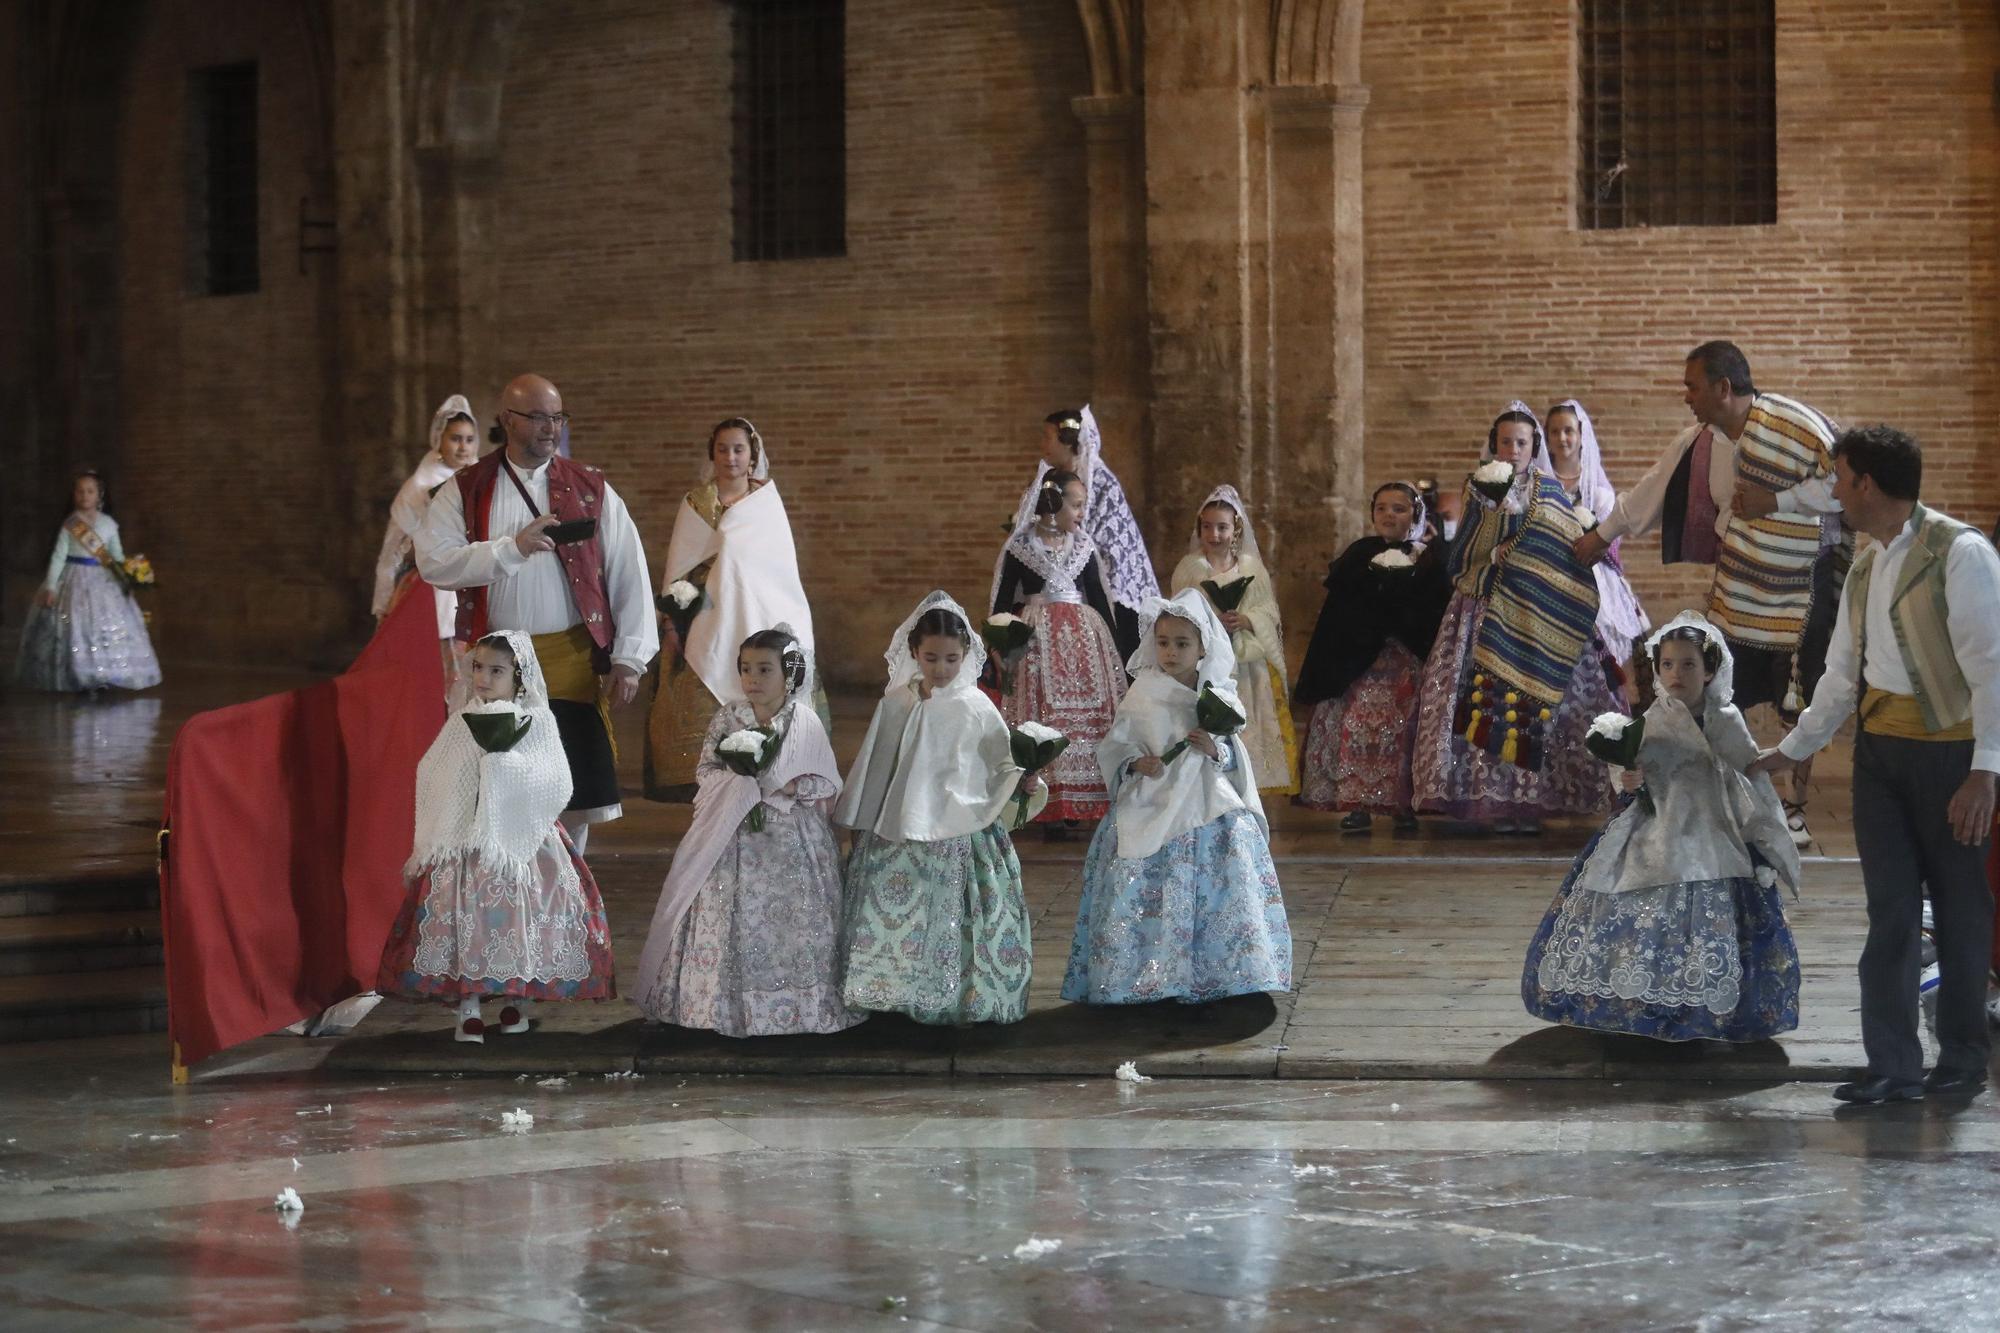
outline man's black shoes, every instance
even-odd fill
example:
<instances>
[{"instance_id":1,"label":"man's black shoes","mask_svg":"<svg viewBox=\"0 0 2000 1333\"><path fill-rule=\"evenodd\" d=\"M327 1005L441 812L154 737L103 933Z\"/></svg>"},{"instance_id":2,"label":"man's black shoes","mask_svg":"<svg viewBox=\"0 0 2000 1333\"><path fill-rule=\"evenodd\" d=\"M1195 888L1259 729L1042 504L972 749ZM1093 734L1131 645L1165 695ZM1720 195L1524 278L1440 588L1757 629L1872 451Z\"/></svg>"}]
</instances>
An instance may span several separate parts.
<instances>
[{"instance_id":1,"label":"man's black shoes","mask_svg":"<svg viewBox=\"0 0 2000 1333\"><path fill-rule=\"evenodd\" d=\"M1859 1081L1838 1085L1833 1094L1836 1099L1856 1105L1875 1105L1893 1102L1914 1102L1923 1100L1928 1083L1907 1082L1883 1076L1870 1076Z\"/></svg>"},{"instance_id":2,"label":"man's black shoes","mask_svg":"<svg viewBox=\"0 0 2000 1333\"><path fill-rule=\"evenodd\" d=\"M1976 1069L1954 1069L1940 1065L1929 1072L1923 1081L1923 1090L1927 1095L1948 1096L1972 1096L1983 1090L1987 1080L1985 1071Z\"/></svg>"}]
</instances>

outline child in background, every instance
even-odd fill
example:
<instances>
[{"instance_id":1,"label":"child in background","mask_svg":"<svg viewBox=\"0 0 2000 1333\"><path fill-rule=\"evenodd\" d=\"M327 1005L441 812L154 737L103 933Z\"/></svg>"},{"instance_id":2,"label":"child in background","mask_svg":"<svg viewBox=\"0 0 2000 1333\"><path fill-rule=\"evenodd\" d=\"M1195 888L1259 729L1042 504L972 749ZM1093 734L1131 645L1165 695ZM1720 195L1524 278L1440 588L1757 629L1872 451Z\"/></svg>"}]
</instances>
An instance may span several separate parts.
<instances>
[{"instance_id":1,"label":"child in background","mask_svg":"<svg viewBox=\"0 0 2000 1333\"><path fill-rule=\"evenodd\" d=\"M901 1012L924 1024L1012 1023L1024 1017L1033 959L1019 863L1006 830L1032 817L1048 795L1039 779L1024 793L1025 776L1012 757L1009 728L989 699L975 687L987 653L961 606L940 590L929 594L899 627L885 654L889 678L835 811L836 822L855 831L846 873L846 902L842 936L845 1003L857 1009Z\"/></svg>"},{"instance_id":2,"label":"child in background","mask_svg":"<svg viewBox=\"0 0 2000 1333\"><path fill-rule=\"evenodd\" d=\"M636 996L643 1013L660 1021L737 1037L841 1030L863 1020L841 1002L838 962L842 889L838 850L827 813L839 789L839 771L824 728L812 705L811 673L806 653L788 626L752 633L738 648L737 673L746 700L721 704L707 729L699 763L693 821L677 848L641 958ZM752 729L771 729L777 752L755 777L731 769L717 754L726 737Z\"/></svg>"},{"instance_id":3,"label":"child in background","mask_svg":"<svg viewBox=\"0 0 2000 1333\"><path fill-rule=\"evenodd\" d=\"M1187 554L1176 568L1171 582L1174 595L1212 582L1220 590L1248 578L1233 609L1212 603L1229 635L1236 661L1235 686L1247 719L1239 737L1249 753L1262 796L1291 796L1298 791L1298 745L1289 705L1282 622L1271 575L1261 559L1254 530L1236 488L1225 484L1212 491L1199 510Z\"/></svg>"},{"instance_id":4,"label":"child in background","mask_svg":"<svg viewBox=\"0 0 2000 1333\"><path fill-rule=\"evenodd\" d=\"M454 711L418 766L414 849L404 872L410 888L386 947L375 989L388 996L457 1003L456 1041L483 1043L482 999L505 999L497 1030L511 1034L529 1030L528 1000L610 999L616 992L608 928L598 886L557 819L572 795L570 773L530 635L507 630L480 638L465 659L465 704Z\"/></svg>"},{"instance_id":5,"label":"child in background","mask_svg":"<svg viewBox=\"0 0 2000 1333\"><path fill-rule=\"evenodd\" d=\"M15 673L17 682L26 688L56 692L82 692L111 688L138 690L161 684L162 676L141 609L120 574L126 561L118 525L103 508L106 497L102 476L87 470L73 480L72 511L58 533L45 576L24 628Z\"/></svg>"},{"instance_id":6,"label":"child in background","mask_svg":"<svg viewBox=\"0 0 2000 1333\"><path fill-rule=\"evenodd\" d=\"M1623 746L1617 762L1640 769L1644 788L1583 848L1529 945L1522 980L1523 1003L1536 1017L1573 1026L1678 1041L1702 1038L1741 1042L1768 1038L1797 1027L1800 968L1778 886L1798 887L1799 859L1769 777L1744 773L1760 752L1733 700L1733 663L1724 636L1701 615L1685 611L1652 637L1648 645L1659 692L1639 720L1606 714L1592 729L1599 750Z\"/></svg>"},{"instance_id":7,"label":"child in background","mask_svg":"<svg viewBox=\"0 0 2000 1333\"><path fill-rule=\"evenodd\" d=\"M1233 689L1234 662L1226 630L1203 594L1190 589L1171 600L1153 599L1141 612L1142 642L1131 663L1135 681L1097 755L1115 804L1090 845L1062 998L1094 1004L1129 1004L1168 1000L1199 1004L1235 995L1290 989L1292 944L1254 773L1240 737L1201 730L1197 701L1206 689L1243 716Z\"/></svg>"},{"instance_id":8,"label":"child in background","mask_svg":"<svg viewBox=\"0 0 2000 1333\"><path fill-rule=\"evenodd\" d=\"M1332 563L1324 583L1327 595L1301 670L1294 698L1312 709L1307 732L1300 804L1312 809L1347 811L1339 827L1346 833L1368 832L1374 815L1390 815L1399 831L1413 831L1411 766L1417 720L1419 679L1451 593L1441 543L1422 544L1426 512L1416 486L1392 481L1376 489L1371 505L1372 534L1357 540Z\"/></svg>"},{"instance_id":9,"label":"child in background","mask_svg":"<svg viewBox=\"0 0 2000 1333\"><path fill-rule=\"evenodd\" d=\"M1112 635L1113 615L1094 541L1081 525L1086 503L1084 484L1075 474L1052 470L1044 476L1033 514L1010 538L1004 550L992 611L1018 614L1033 625L1035 633L1015 666L1013 687L1003 698L1006 724L1035 721L1064 734L1071 744L1045 774L1051 800L1041 818L1052 821L1096 821L1110 804L1095 759L1095 746L1110 726L1127 678Z\"/></svg>"}]
</instances>

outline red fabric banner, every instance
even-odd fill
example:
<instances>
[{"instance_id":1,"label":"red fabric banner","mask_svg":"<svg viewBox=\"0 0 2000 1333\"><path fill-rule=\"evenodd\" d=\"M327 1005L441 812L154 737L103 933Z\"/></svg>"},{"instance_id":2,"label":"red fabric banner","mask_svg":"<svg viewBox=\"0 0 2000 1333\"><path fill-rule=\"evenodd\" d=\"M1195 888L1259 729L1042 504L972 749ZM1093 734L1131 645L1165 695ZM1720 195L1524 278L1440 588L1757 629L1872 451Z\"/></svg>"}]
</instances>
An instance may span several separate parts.
<instances>
[{"instance_id":1,"label":"red fabric banner","mask_svg":"<svg viewBox=\"0 0 2000 1333\"><path fill-rule=\"evenodd\" d=\"M413 842L415 770L445 720L435 601L421 582L385 618L372 640L344 674L306 688L196 715L179 730L170 755L165 800L166 846L161 889L170 1028L178 1062L187 1066L237 1043L274 1031L372 987L385 941L405 894L401 871Z\"/></svg>"}]
</instances>

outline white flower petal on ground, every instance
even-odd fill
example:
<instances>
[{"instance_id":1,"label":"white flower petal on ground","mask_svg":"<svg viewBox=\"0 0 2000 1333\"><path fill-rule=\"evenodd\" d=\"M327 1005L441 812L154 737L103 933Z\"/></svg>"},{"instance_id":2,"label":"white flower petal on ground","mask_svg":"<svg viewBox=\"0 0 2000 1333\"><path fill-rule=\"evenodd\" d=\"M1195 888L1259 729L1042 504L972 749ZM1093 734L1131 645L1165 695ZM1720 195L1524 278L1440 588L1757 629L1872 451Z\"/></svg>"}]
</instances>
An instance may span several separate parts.
<instances>
[{"instance_id":1,"label":"white flower petal on ground","mask_svg":"<svg viewBox=\"0 0 2000 1333\"><path fill-rule=\"evenodd\" d=\"M1633 719L1626 715L1614 712L1608 712L1597 715L1591 723L1588 734L1615 741L1621 738Z\"/></svg>"},{"instance_id":2,"label":"white flower petal on ground","mask_svg":"<svg viewBox=\"0 0 2000 1333\"><path fill-rule=\"evenodd\" d=\"M275 1198L273 1206L278 1212L295 1214L303 1212L303 1201L295 1189L288 1186L282 1189Z\"/></svg>"},{"instance_id":3,"label":"white flower petal on ground","mask_svg":"<svg viewBox=\"0 0 2000 1333\"><path fill-rule=\"evenodd\" d=\"M1054 1252L1060 1249L1063 1243L1061 1239L1046 1239L1031 1236L1027 1241L1013 1248L1012 1255L1016 1260L1032 1260Z\"/></svg>"},{"instance_id":4,"label":"white flower petal on ground","mask_svg":"<svg viewBox=\"0 0 2000 1333\"><path fill-rule=\"evenodd\" d=\"M563 1089L568 1087L568 1079L559 1076L538 1080L535 1085L540 1088L555 1090Z\"/></svg>"},{"instance_id":5,"label":"white flower petal on ground","mask_svg":"<svg viewBox=\"0 0 2000 1333\"><path fill-rule=\"evenodd\" d=\"M1015 730L1038 744L1063 739L1063 733L1038 722L1025 721L1016 725Z\"/></svg>"},{"instance_id":6,"label":"white flower petal on ground","mask_svg":"<svg viewBox=\"0 0 2000 1333\"><path fill-rule=\"evenodd\" d=\"M1136 1084L1153 1081L1151 1076L1143 1075L1137 1070L1135 1061L1125 1061L1117 1067L1114 1076L1116 1080L1122 1083Z\"/></svg>"},{"instance_id":7,"label":"white flower petal on ground","mask_svg":"<svg viewBox=\"0 0 2000 1333\"><path fill-rule=\"evenodd\" d=\"M532 1128L536 1117L524 1109L518 1107L510 1111L503 1111L501 1117L502 1129L507 1132L523 1133Z\"/></svg>"}]
</instances>

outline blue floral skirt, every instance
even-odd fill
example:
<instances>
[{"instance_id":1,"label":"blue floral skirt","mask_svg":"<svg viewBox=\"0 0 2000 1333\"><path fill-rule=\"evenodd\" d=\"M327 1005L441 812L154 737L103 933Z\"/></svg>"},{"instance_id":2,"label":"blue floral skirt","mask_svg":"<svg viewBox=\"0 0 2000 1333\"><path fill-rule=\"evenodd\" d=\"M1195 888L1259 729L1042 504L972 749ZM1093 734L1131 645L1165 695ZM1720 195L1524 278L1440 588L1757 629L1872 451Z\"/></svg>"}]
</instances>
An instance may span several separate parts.
<instances>
[{"instance_id":1,"label":"blue floral skirt","mask_svg":"<svg viewBox=\"0 0 2000 1333\"><path fill-rule=\"evenodd\" d=\"M1196 1004L1235 995L1290 990L1292 982L1292 944L1278 879L1262 827L1248 810L1235 810L1175 838L1145 859L1118 858L1116 814L1101 823L1086 857L1077 922L1061 995L1066 1000L1098 1004L1130 1004L1169 1000Z\"/></svg>"},{"instance_id":2,"label":"blue floral skirt","mask_svg":"<svg viewBox=\"0 0 2000 1333\"><path fill-rule=\"evenodd\" d=\"M1688 882L1615 894L1576 891L1579 876L1602 836L1601 829L1577 857L1528 948L1521 985L1526 1010L1539 1018L1576 1027L1676 1041L1709 1039L1746 1043L1797 1028L1800 981L1798 956L1777 889L1743 878Z\"/></svg>"}]
</instances>

